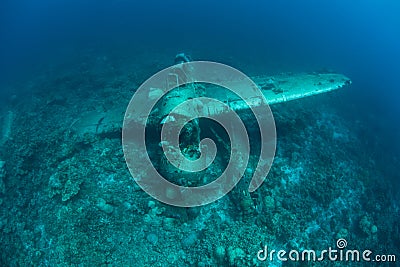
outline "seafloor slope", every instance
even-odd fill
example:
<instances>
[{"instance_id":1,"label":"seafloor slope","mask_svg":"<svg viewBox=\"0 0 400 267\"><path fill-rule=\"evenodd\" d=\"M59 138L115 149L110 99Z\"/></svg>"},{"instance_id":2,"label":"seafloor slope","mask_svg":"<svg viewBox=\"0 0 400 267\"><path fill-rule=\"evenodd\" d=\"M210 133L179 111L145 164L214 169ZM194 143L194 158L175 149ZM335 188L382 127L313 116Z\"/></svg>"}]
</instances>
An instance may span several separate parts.
<instances>
[{"instance_id":1,"label":"seafloor slope","mask_svg":"<svg viewBox=\"0 0 400 267\"><path fill-rule=\"evenodd\" d=\"M100 71L87 64L53 70L27 82L29 94L17 96L1 114L3 136L0 151L0 226L1 266L8 266L123 266L255 266L265 264L257 261L256 254L264 244L273 249L312 249L319 250L335 247L337 238L346 238L349 249L371 249L374 253L390 254L397 253L400 245L399 224L399 208L394 203L394 194L384 172L385 167L378 160L373 144L365 142L361 135L368 129L365 125L352 123L343 118L337 108L342 92L336 92L278 105L273 107L278 137L277 155L271 171L261 188L251 195L241 195L241 191L235 190L215 203L199 208L175 208L154 201L135 184L128 171L123 157L119 126L104 134L80 134L74 130L82 113L97 116L127 105L136 87L155 70L153 65L144 70L134 66L123 69L105 67Z\"/></svg>"}]
</instances>

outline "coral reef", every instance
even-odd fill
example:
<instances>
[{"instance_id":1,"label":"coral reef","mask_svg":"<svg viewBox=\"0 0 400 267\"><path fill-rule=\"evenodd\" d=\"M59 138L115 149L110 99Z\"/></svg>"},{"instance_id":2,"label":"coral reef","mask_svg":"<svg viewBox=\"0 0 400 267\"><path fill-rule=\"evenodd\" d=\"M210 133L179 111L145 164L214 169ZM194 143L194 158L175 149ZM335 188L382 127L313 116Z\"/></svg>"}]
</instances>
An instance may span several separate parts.
<instances>
[{"instance_id":1,"label":"coral reef","mask_svg":"<svg viewBox=\"0 0 400 267\"><path fill-rule=\"evenodd\" d=\"M211 204L195 208L177 208L162 204L148 196L133 180L126 166L121 145L121 130L118 122L123 116L109 116L107 111L126 106L135 88L154 68L144 70L142 66L105 66L101 71L90 68L90 61L77 68L67 68L30 82L33 96L22 100L18 110L13 110L12 129L0 149L0 218L1 244L0 266L266 266L257 259L257 253L265 244L272 249L322 249L335 246L337 238L345 238L351 248L370 249L377 253L398 253L400 242L400 211L393 187L384 174L385 165L381 165L374 154L367 150L367 142L357 135L367 129L343 119L334 107L341 100L339 95L322 96L273 107L278 133L278 145L275 161L263 185L253 193L247 193L245 181L238 184L230 194ZM219 173L221 164L216 164L210 173ZM248 168L251 174L255 159L251 158ZM269 266L280 266L276 261ZM111 123L109 128L105 125L106 121Z\"/></svg>"}]
</instances>

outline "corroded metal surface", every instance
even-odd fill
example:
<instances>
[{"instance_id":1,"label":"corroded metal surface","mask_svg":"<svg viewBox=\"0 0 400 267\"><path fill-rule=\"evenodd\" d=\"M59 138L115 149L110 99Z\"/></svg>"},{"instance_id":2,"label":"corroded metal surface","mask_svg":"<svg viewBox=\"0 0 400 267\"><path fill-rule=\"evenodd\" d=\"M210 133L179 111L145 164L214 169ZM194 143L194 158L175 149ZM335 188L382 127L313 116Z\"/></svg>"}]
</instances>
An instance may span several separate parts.
<instances>
[{"instance_id":1,"label":"corroded metal surface","mask_svg":"<svg viewBox=\"0 0 400 267\"><path fill-rule=\"evenodd\" d=\"M289 101L332 91L351 84L351 80L347 77L341 74L335 73L282 73L282 74L271 76L266 75L262 76L250 77L262 92L268 104L271 105ZM179 88L171 94L165 96L163 101L164 109L160 109L156 107L148 118L144 118L148 124L156 126L171 118L166 117L172 108L190 99L198 97L205 97L214 98L226 103L232 110L245 112L250 107L256 107L261 105L263 99L257 98L253 98L247 99L248 105L236 95L232 93L228 90L224 90L213 85L190 85L185 88ZM89 133L96 134L102 134L110 132L118 133L122 124L124 109L120 106L118 109L112 110L99 114L88 113L77 119L76 123L72 127L79 134ZM217 116L224 113L225 110L218 106L203 105L200 99L192 110L185 110L185 114L174 114L177 115L186 116L196 112L194 110L200 108L205 109L209 116ZM149 97L155 97L164 91L153 87L149 93ZM236 86L240 86L241 81L229 81ZM137 117L139 123L143 122ZM135 122L135 117L131 119Z\"/></svg>"}]
</instances>

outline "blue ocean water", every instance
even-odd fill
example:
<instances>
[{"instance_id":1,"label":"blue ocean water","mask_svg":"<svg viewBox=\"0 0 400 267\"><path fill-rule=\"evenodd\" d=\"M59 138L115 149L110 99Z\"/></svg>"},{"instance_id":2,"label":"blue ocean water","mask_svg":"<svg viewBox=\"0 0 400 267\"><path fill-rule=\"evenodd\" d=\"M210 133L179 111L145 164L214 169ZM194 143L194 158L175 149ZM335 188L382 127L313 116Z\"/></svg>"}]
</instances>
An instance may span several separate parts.
<instances>
[{"instance_id":1,"label":"blue ocean water","mask_svg":"<svg viewBox=\"0 0 400 267\"><path fill-rule=\"evenodd\" d=\"M93 258L94 265L139 266L251 266L259 244L269 241L279 248L305 248L309 245L333 244L335 239L343 236L358 247L400 256L398 193L400 189L400 85L400 2L387 0L339 1L167 1L87 0L55 1L8 0L0 2L0 100L4 132L8 121L14 120L13 127L1 149L0 157L5 169L0 188L1 206L2 255L0 261L5 266L28 265L31 261L35 266L88 265L88 254ZM342 73L352 80L352 84L334 93L278 107L276 111L278 142L275 176L259 195L250 197L259 200L264 211L257 211L255 222L241 218L248 202L233 197L211 210L171 210L134 191L122 192L116 181L127 173L124 163L113 166L123 158L119 139L112 136L78 139L69 134L68 129L77 123L72 118L80 111L106 110L117 103L126 104L135 89L154 73L173 64L175 55L183 51L194 59L221 62L232 66L251 76L266 74L331 71ZM272 188L284 188L301 177L320 172L321 180L314 185L327 190L324 195L302 185L286 195L275 194ZM86 176L95 178L96 183L82 182L71 173L83 173L80 166L86 158L88 166L112 165L104 172L84 166ZM226 229L233 229L238 233L251 229L252 224L265 232L256 234L257 242L252 243L240 234L228 236ZM296 202L308 207L310 221L294 222L287 218L299 218ZM119 246L160 251L128 256ZM102 196L94 194L94 184L106 190ZM355 190L346 203L341 192ZM108 159L106 163L90 157L94 153ZM135 237L123 234L130 231L142 239L135 245ZM223 240L212 234L210 229L227 236ZM286 231L277 227L277 221L284 221ZM349 181L348 188L337 188L344 181ZM133 194L124 200L115 196ZM163 236L158 229L163 227L168 234ZM182 240L182 246L176 247L172 243ZM69 240L79 228L76 240ZM53 124L65 120L64 127ZM101 245L96 253L96 237ZM251 260L246 260L242 253L251 255ZM72 190L66 187L69 182L75 185ZM20 250L19 255L11 256L14 250ZM274 200L275 205L268 202L266 196ZM317 212L326 218L313 217ZM326 203L317 208L314 203ZM43 209L54 212L45 215ZM310 152L320 147L319 153ZM72 220L73 227L65 225Z\"/></svg>"},{"instance_id":2,"label":"blue ocean water","mask_svg":"<svg viewBox=\"0 0 400 267\"><path fill-rule=\"evenodd\" d=\"M320 3L320 1L308 1L292 3L288 1L269 1L265 3L238 1L233 3L208 1L197 2L189 4L179 1L151 1L144 3L133 1L74 1L62 2L6 1L2 3L1 26L1 61L2 79L21 76L61 58L75 56L78 61L81 51L88 50L121 58L133 58L144 51L176 54L178 50L193 54L194 58L228 62L235 57L245 72L250 72L262 66L268 72L291 69L333 68L338 69L352 78L355 84L349 94L354 93L358 101L354 101L351 95L348 102L365 103L381 110L380 119L390 117L398 111L397 79L399 56L399 20L397 14L399 8L396 1L368 1L349 3L345 1L335 1L335 3Z\"/></svg>"}]
</instances>

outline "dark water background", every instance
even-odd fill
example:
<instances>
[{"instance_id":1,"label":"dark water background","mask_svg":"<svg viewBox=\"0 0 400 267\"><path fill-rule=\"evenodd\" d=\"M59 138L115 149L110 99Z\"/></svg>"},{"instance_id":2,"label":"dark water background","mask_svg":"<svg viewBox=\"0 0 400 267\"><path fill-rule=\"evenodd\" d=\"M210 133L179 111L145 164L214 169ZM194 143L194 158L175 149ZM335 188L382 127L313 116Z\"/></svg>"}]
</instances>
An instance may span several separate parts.
<instances>
[{"instance_id":1,"label":"dark water background","mask_svg":"<svg viewBox=\"0 0 400 267\"><path fill-rule=\"evenodd\" d=\"M353 84L343 95L343 100L336 105L345 118L368 125L368 130L363 137L371 140L388 162L399 156L400 110L400 3L396 1L348 1L344 0L330 1L179 1L98 1L90 0L52 1L48 0L38 1L5 1L0 3L0 81L2 85L0 94L3 104L13 95L24 95L26 89L7 86L20 80L28 80L52 65L59 65L82 61L89 50L92 55L106 56L111 59L136 60L140 54L147 53L149 61L155 60L150 55L170 55L171 61L176 52L185 51L197 59L216 61L230 64L249 74L330 69L343 73L353 79Z\"/></svg>"}]
</instances>

